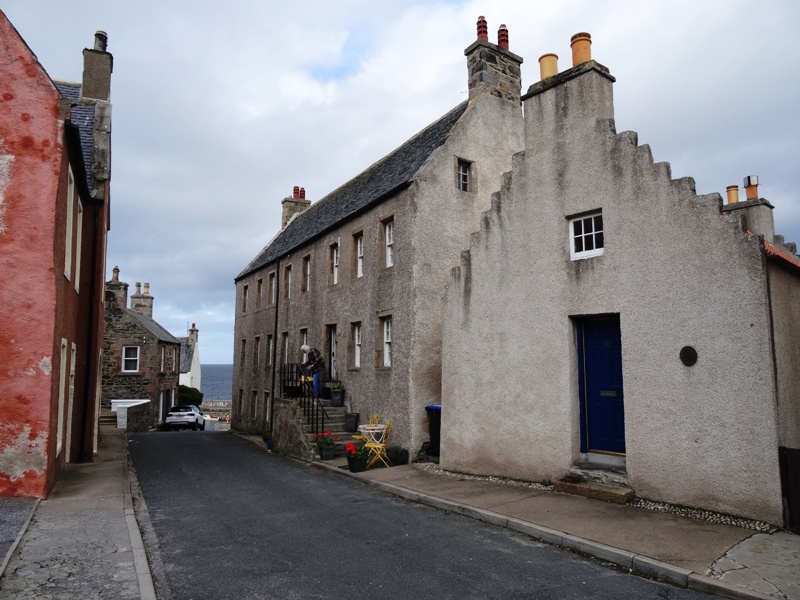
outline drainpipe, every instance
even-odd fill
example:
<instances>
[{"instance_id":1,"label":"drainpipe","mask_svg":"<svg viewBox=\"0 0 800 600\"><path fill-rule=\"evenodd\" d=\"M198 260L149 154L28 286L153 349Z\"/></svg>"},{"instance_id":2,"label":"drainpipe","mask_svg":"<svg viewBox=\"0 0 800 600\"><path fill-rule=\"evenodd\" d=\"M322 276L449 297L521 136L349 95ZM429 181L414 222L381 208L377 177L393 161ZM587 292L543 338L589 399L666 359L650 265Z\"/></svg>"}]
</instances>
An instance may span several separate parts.
<instances>
[{"instance_id":1,"label":"drainpipe","mask_svg":"<svg viewBox=\"0 0 800 600\"><path fill-rule=\"evenodd\" d=\"M276 281L275 290L275 314L274 323L273 346L273 359L272 370L271 393L270 411L269 420L269 436L272 437L274 419L275 391L276 373L277 365L276 365L278 353L277 354L278 313L280 297L280 257L276 263L276 268L275 277ZM271 350L267 349L268 353Z\"/></svg>"}]
</instances>

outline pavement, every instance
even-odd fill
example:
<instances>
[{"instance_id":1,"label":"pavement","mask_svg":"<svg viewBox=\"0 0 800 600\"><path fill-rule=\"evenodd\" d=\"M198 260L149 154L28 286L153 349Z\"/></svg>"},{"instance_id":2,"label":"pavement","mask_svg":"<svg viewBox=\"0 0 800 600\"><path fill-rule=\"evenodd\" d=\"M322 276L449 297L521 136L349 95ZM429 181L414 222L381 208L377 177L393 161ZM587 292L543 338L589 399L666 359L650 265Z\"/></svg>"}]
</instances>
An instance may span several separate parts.
<instances>
[{"instance_id":1,"label":"pavement","mask_svg":"<svg viewBox=\"0 0 800 600\"><path fill-rule=\"evenodd\" d=\"M800 536L780 531L767 534L732 526L662 513L525 486L443 472L430 464L377 468L360 473L349 473L344 457L331 461L316 461L310 466L353 478L400 497L503 527L648 577L732 599L800 600ZM123 431L101 425L102 440L94 463L70 465L47 500L0 497L0 598L35 599L130 599L154 600L156 596L132 502L127 459L127 438ZM267 451L265 443L256 436L242 436Z\"/></svg>"},{"instance_id":2,"label":"pavement","mask_svg":"<svg viewBox=\"0 0 800 600\"><path fill-rule=\"evenodd\" d=\"M3 567L0 578L0 598L49 600L73 598L82 600L129 599L155 600L155 593L140 533L133 509L127 459L127 439L125 431L101 424L101 439L94 463L68 464L63 476L46 500L0 497L0 563Z\"/></svg>"}]
</instances>

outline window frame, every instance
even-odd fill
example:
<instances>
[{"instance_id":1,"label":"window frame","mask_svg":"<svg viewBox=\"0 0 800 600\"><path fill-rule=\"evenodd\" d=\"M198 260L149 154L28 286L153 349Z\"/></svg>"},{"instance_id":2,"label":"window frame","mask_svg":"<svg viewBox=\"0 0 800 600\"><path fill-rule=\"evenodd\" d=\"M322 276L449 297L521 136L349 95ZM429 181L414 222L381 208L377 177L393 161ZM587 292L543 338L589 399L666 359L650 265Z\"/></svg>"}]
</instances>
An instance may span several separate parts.
<instances>
[{"instance_id":1,"label":"window frame","mask_svg":"<svg viewBox=\"0 0 800 600\"><path fill-rule=\"evenodd\" d=\"M351 335L353 350L353 355L352 368L356 369L360 369L362 365L362 346L363 340L362 323L359 321L351 323Z\"/></svg>"},{"instance_id":2,"label":"window frame","mask_svg":"<svg viewBox=\"0 0 800 600\"><path fill-rule=\"evenodd\" d=\"M329 246L329 285L337 285L339 281L339 272L340 252L339 243L335 242Z\"/></svg>"},{"instance_id":3,"label":"window frame","mask_svg":"<svg viewBox=\"0 0 800 600\"><path fill-rule=\"evenodd\" d=\"M276 302L276 272L274 271L268 274L268 295L269 305L274 305Z\"/></svg>"},{"instance_id":4,"label":"window frame","mask_svg":"<svg viewBox=\"0 0 800 600\"><path fill-rule=\"evenodd\" d=\"M573 261L585 259L604 255L605 247L605 231L603 219L602 210L598 210L567 217L568 221L570 260ZM585 249L585 243L586 239L591 239L593 248L589 250ZM583 250L576 250L576 240L580 237ZM586 233L585 226L586 221L590 223L592 228L592 232ZM580 232L576 234L576 223L581 223ZM597 220L598 216L600 220L600 228L598 232L597 228ZM597 248L598 237L599 232L601 246Z\"/></svg>"},{"instance_id":5,"label":"window frame","mask_svg":"<svg viewBox=\"0 0 800 600\"><path fill-rule=\"evenodd\" d=\"M394 249L394 217L393 215L381 220L381 233L383 266L386 268L390 268L394 266L395 262Z\"/></svg>"},{"instance_id":6,"label":"window frame","mask_svg":"<svg viewBox=\"0 0 800 600\"><path fill-rule=\"evenodd\" d=\"M363 265L364 263L364 239L363 230L353 234L353 266L352 277L357 279L363 277L364 273Z\"/></svg>"},{"instance_id":7,"label":"window frame","mask_svg":"<svg viewBox=\"0 0 800 600\"><path fill-rule=\"evenodd\" d=\"M284 268L284 299L291 299L291 291L292 269L292 265L286 265Z\"/></svg>"},{"instance_id":8,"label":"window frame","mask_svg":"<svg viewBox=\"0 0 800 600\"><path fill-rule=\"evenodd\" d=\"M456 157L455 166L455 185L458 190L464 192L474 192L476 187L475 185L473 169L473 162L462 158Z\"/></svg>"},{"instance_id":9,"label":"window frame","mask_svg":"<svg viewBox=\"0 0 800 600\"><path fill-rule=\"evenodd\" d=\"M262 298L263 290L263 278L258 278L256 284L257 282L256 293L256 298L255 303L257 309L261 307Z\"/></svg>"},{"instance_id":10,"label":"window frame","mask_svg":"<svg viewBox=\"0 0 800 600\"><path fill-rule=\"evenodd\" d=\"M310 290L311 280L311 269L310 264L311 258L310 253L302 257L301 289L301 293L304 293Z\"/></svg>"},{"instance_id":11,"label":"window frame","mask_svg":"<svg viewBox=\"0 0 800 600\"><path fill-rule=\"evenodd\" d=\"M121 363L120 367L122 373L136 373L140 371L141 349L139 345L123 345L121 351ZM135 348L136 352L136 357L130 357L126 356L126 350ZM135 361L136 369L130 369L126 368L126 363L129 361Z\"/></svg>"},{"instance_id":12,"label":"window frame","mask_svg":"<svg viewBox=\"0 0 800 600\"><path fill-rule=\"evenodd\" d=\"M247 309L247 303L249 286L250 285L246 284L242 286L241 309L241 313L246 313Z\"/></svg>"},{"instance_id":13,"label":"window frame","mask_svg":"<svg viewBox=\"0 0 800 600\"><path fill-rule=\"evenodd\" d=\"M382 324L383 336L382 343L383 347L382 356L382 368L390 368L392 365L392 316L388 316L381 319Z\"/></svg>"}]
</instances>

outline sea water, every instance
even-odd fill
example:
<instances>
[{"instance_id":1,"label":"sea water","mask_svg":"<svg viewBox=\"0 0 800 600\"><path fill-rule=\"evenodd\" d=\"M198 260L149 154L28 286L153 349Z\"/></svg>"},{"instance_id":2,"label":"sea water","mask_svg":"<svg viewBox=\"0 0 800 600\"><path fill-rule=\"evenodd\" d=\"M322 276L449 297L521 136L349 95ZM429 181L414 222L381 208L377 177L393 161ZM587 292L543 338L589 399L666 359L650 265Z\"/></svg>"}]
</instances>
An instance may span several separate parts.
<instances>
[{"instance_id":1,"label":"sea water","mask_svg":"<svg viewBox=\"0 0 800 600\"><path fill-rule=\"evenodd\" d=\"M232 380L233 364L201 364L201 390L204 396L204 400L231 400Z\"/></svg>"}]
</instances>

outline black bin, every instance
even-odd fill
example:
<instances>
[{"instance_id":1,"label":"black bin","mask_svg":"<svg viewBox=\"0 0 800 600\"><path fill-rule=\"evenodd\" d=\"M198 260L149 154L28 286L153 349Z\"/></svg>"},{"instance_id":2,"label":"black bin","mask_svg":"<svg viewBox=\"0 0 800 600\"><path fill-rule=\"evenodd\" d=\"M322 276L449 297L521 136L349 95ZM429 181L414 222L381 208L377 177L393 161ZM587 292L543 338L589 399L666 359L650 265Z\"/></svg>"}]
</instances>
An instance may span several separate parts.
<instances>
[{"instance_id":1,"label":"black bin","mask_svg":"<svg viewBox=\"0 0 800 600\"><path fill-rule=\"evenodd\" d=\"M431 456L439 456L440 454L441 411L441 405L428 405L425 408L429 418L429 429L430 443L427 450L427 454Z\"/></svg>"}]
</instances>

